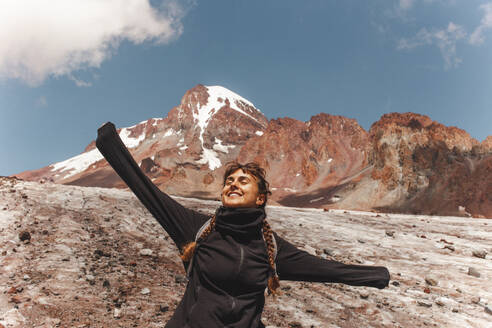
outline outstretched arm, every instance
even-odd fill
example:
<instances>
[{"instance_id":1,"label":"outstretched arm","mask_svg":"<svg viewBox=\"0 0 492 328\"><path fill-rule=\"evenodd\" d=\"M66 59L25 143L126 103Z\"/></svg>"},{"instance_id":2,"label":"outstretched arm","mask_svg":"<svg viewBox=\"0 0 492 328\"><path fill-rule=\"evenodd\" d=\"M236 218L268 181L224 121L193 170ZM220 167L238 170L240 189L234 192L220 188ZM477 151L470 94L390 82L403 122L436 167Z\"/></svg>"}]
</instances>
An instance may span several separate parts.
<instances>
[{"instance_id":1,"label":"outstretched arm","mask_svg":"<svg viewBox=\"0 0 492 328\"><path fill-rule=\"evenodd\" d=\"M366 286L380 288L385 288L388 284L390 277L388 270L384 267L376 266L348 265L335 261L319 258L297 248L293 245L281 238L275 235L278 246L278 251L276 263L277 267L277 272L281 280L307 281L314 282L329 282L342 283L355 286Z\"/></svg>"},{"instance_id":2,"label":"outstretched arm","mask_svg":"<svg viewBox=\"0 0 492 328\"><path fill-rule=\"evenodd\" d=\"M198 230L208 218L208 217L195 211L190 210L184 207L162 192L152 182L141 170L120 138L114 126L111 122L107 122L98 129L98 135L96 141L96 146L108 162L143 204L158 221L171 237L179 248L188 242L193 241Z\"/></svg>"}]
</instances>

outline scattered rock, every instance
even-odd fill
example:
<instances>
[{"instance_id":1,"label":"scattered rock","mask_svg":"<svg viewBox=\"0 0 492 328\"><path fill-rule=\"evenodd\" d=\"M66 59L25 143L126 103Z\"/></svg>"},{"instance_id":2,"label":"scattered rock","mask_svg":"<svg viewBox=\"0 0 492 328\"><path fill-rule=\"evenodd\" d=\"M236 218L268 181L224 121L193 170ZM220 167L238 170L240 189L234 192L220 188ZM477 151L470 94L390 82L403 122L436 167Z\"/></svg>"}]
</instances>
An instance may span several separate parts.
<instances>
[{"instance_id":1,"label":"scattered rock","mask_svg":"<svg viewBox=\"0 0 492 328\"><path fill-rule=\"evenodd\" d=\"M17 304L20 304L22 302L20 297L18 296L13 296L10 298L10 302Z\"/></svg>"},{"instance_id":2,"label":"scattered rock","mask_svg":"<svg viewBox=\"0 0 492 328\"><path fill-rule=\"evenodd\" d=\"M12 288L8 289L7 294L14 294L18 292L18 289L15 287L10 287Z\"/></svg>"},{"instance_id":3,"label":"scattered rock","mask_svg":"<svg viewBox=\"0 0 492 328\"><path fill-rule=\"evenodd\" d=\"M454 252L455 251L455 247L451 245L446 245L445 244L444 249L448 249Z\"/></svg>"},{"instance_id":4,"label":"scattered rock","mask_svg":"<svg viewBox=\"0 0 492 328\"><path fill-rule=\"evenodd\" d=\"M302 328L302 324L296 321L292 321L294 322L289 322L288 325L289 328Z\"/></svg>"},{"instance_id":5,"label":"scattered rock","mask_svg":"<svg viewBox=\"0 0 492 328\"><path fill-rule=\"evenodd\" d=\"M453 313L457 313L460 311L456 308L453 308L452 311Z\"/></svg>"},{"instance_id":6,"label":"scattered rock","mask_svg":"<svg viewBox=\"0 0 492 328\"><path fill-rule=\"evenodd\" d=\"M426 283L431 286L436 286L438 285L438 281L435 279L431 277L426 277L425 280Z\"/></svg>"},{"instance_id":7,"label":"scattered rock","mask_svg":"<svg viewBox=\"0 0 492 328\"><path fill-rule=\"evenodd\" d=\"M475 304L479 304L480 302L480 297L473 297L471 300L472 303Z\"/></svg>"},{"instance_id":8,"label":"scattered rock","mask_svg":"<svg viewBox=\"0 0 492 328\"><path fill-rule=\"evenodd\" d=\"M428 308L432 307L432 305L433 304L422 301L417 301L417 304L420 306Z\"/></svg>"},{"instance_id":9,"label":"scattered rock","mask_svg":"<svg viewBox=\"0 0 492 328\"><path fill-rule=\"evenodd\" d=\"M89 274L85 276L85 277L87 281L91 282L95 280L95 277L93 275Z\"/></svg>"},{"instance_id":10,"label":"scattered rock","mask_svg":"<svg viewBox=\"0 0 492 328\"><path fill-rule=\"evenodd\" d=\"M145 248L146 249L141 249L139 252L140 255L145 256L150 256L154 253L153 252L151 249Z\"/></svg>"},{"instance_id":11,"label":"scattered rock","mask_svg":"<svg viewBox=\"0 0 492 328\"><path fill-rule=\"evenodd\" d=\"M484 250L474 250L472 253L473 256L479 258L485 259L486 258L487 252Z\"/></svg>"},{"instance_id":12,"label":"scattered rock","mask_svg":"<svg viewBox=\"0 0 492 328\"><path fill-rule=\"evenodd\" d=\"M392 237L394 237L395 231L386 230L385 232L387 236Z\"/></svg>"},{"instance_id":13,"label":"scattered rock","mask_svg":"<svg viewBox=\"0 0 492 328\"><path fill-rule=\"evenodd\" d=\"M364 299L368 299L369 295L370 294L366 291L361 291L359 292L360 298Z\"/></svg>"},{"instance_id":14,"label":"scattered rock","mask_svg":"<svg viewBox=\"0 0 492 328\"><path fill-rule=\"evenodd\" d=\"M175 277L175 282L178 283L186 283L187 281L187 280L186 276L179 274L178 273Z\"/></svg>"},{"instance_id":15,"label":"scattered rock","mask_svg":"<svg viewBox=\"0 0 492 328\"><path fill-rule=\"evenodd\" d=\"M438 299L435 301L436 305L443 307L445 305L443 301L440 299Z\"/></svg>"},{"instance_id":16,"label":"scattered rock","mask_svg":"<svg viewBox=\"0 0 492 328\"><path fill-rule=\"evenodd\" d=\"M480 277L480 273L474 268L473 267L469 267L468 270L468 275L473 276L478 278Z\"/></svg>"},{"instance_id":17,"label":"scattered rock","mask_svg":"<svg viewBox=\"0 0 492 328\"><path fill-rule=\"evenodd\" d=\"M20 241L30 241L31 239L31 234L27 231L23 231L19 233L19 237Z\"/></svg>"},{"instance_id":18,"label":"scattered rock","mask_svg":"<svg viewBox=\"0 0 492 328\"><path fill-rule=\"evenodd\" d=\"M165 305L159 305L159 311L163 313L167 312L169 310L169 306Z\"/></svg>"},{"instance_id":19,"label":"scattered rock","mask_svg":"<svg viewBox=\"0 0 492 328\"><path fill-rule=\"evenodd\" d=\"M121 318L122 314L122 312L121 308L115 308L114 311L113 315L115 319L116 318Z\"/></svg>"},{"instance_id":20,"label":"scattered rock","mask_svg":"<svg viewBox=\"0 0 492 328\"><path fill-rule=\"evenodd\" d=\"M150 290L147 288L143 288L140 293L143 295L147 295L150 294Z\"/></svg>"},{"instance_id":21,"label":"scattered rock","mask_svg":"<svg viewBox=\"0 0 492 328\"><path fill-rule=\"evenodd\" d=\"M110 282L108 280L104 280L103 283L103 287L110 287Z\"/></svg>"},{"instance_id":22,"label":"scattered rock","mask_svg":"<svg viewBox=\"0 0 492 328\"><path fill-rule=\"evenodd\" d=\"M492 315L492 309L490 307L486 306L485 305L484 310L487 314Z\"/></svg>"},{"instance_id":23,"label":"scattered rock","mask_svg":"<svg viewBox=\"0 0 492 328\"><path fill-rule=\"evenodd\" d=\"M104 256L104 252L102 250L98 249L97 249L94 251L94 255L100 257Z\"/></svg>"},{"instance_id":24,"label":"scattered rock","mask_svg":"<svg viewBox=\"0 0 492 328\"><path fill-rule=\"evenodd\" d=\"M365 242L364 240L360 239L358 239L358 242L362 244L366 243Z\"/></svg>"},{"instance_id":25,"label":"scattered rock","mask_svg":"<svg viewBox=\"0 0 492 328\"><path fill-rule=\"evenodd\" d=\"M323 253L329 256L333 256L333 250L326 248L324 248L323 251Z\"/></svg>"},{"instance_id":26,"label":"scattered rock","mask_svg":"<svg viewBox=\"0 0 492 328\"><path fill-rule=\"evenodd\" d=\"M392 285L397 287L401 285L400 284L398 281L392 281L391 283Z\"/></svg>"},{"instance_id":27,"label":"scattered rock","mask_svg":"<svg viewBox=\"0 0 492 328\"><path fill-rule=\"evenodd\" d=\"M23 276L23 280L28 281L26 280L30 280L30 276L26 274Z\"/></svg>"}]
</instances>

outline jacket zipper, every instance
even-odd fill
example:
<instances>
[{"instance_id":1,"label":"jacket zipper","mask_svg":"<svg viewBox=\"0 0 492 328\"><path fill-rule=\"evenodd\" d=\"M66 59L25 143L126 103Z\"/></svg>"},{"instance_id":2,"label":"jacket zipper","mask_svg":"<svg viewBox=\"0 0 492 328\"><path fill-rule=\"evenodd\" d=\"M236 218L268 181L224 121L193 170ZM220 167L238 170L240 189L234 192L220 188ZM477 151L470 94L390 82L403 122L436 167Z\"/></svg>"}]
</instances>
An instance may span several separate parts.
<instances>
[{"instance_id":1,"label":"jacket zipper","mask_svg":"<svg viewBox=\"0 0 492 328\"><path fill-rule=\"evenodd\" d=\"M238 245L240 250L240 256L239 263L237 271L237 276L239 276L244 260L244 250L242 246L240 245ZM229 296L231 297L231 311L233 311L236 305L236 302L234 297L233 296Z\"/></svg>"},{"instance_id":2,"label":"jacket zipper","mask_svg":"<svg viewBox=\"0 0 492 328\"><path fill-rule=\"evenodd\" d=\"M244 250L242 246L240 245L239 244L240 252L240 260L238 270L238 275L240 274L242 265L244 260Z\"/></svg>"}]
</instances>

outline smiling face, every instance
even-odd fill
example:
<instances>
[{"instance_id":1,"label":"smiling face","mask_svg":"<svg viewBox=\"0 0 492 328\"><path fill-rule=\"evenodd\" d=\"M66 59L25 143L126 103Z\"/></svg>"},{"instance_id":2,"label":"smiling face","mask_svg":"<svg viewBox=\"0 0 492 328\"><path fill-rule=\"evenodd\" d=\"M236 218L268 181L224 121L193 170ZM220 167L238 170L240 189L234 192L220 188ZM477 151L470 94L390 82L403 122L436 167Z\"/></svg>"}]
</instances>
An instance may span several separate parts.
<instances>
[{"instance_id":1,"label":"smiling face","mask_svg":"<svg viewBox=\"0 0 492 328\"><path fill-rule=\"evenodd\" d=\"M259 193L258 183L254 176L240 169L238 169L226 177L221 197L223 206L232 208L243 207L260 207L265 201L265 195Z\"/></svg>"}]
</instances>

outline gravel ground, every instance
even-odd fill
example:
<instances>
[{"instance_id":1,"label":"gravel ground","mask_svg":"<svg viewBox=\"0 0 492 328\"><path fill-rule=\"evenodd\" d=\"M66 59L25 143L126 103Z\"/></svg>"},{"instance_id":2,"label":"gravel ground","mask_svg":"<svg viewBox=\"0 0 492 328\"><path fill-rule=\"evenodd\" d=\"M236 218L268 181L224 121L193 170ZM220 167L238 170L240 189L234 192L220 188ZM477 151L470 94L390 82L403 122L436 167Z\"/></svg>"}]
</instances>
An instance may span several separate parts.
<instances>
[{"instance_id":1,"label":"gravel ground","mask_svg":"<svg viewBox=\"0 0 492 328\"><path fill-rule=\"evenodd\" d=\"M172 314L184 291L186 280L177 249L167 235L131 192L115 189L89 188L19 181L11 178L0 178L0 327L163 327ZM492 327L492 220L455 217L435 217L333 210L328 211L270 206L267 211L274 230L291 242L310 253L344 262L387 266L392 277L389 287L383 290L334 284L281 281L282 295L275 299L268 297L262 321L270 328L280 327ZM217 202L175 198L184 205L209 213L219 206Z\"/></svg>"}]
</instances>

